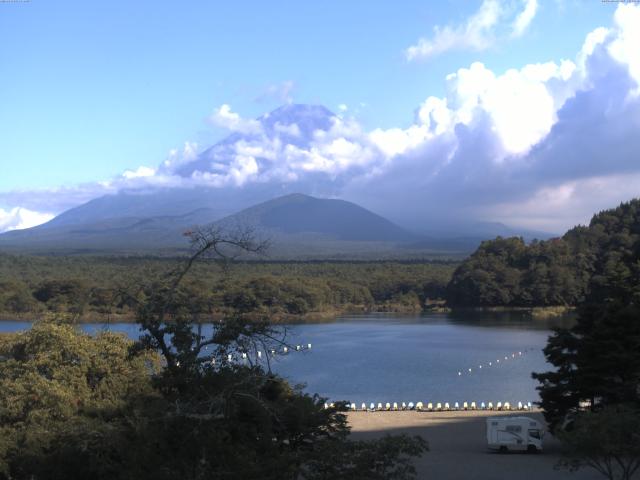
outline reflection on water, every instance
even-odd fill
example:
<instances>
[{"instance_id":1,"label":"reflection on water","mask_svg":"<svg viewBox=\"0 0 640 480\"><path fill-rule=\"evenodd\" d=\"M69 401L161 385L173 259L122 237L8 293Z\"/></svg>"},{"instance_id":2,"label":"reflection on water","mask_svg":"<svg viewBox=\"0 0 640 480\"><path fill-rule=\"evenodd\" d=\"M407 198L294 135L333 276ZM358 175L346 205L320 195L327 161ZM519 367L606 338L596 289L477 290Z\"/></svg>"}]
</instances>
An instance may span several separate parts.
<instances>
[{"instance_id":1,"label":"reflection on water","mask_svg":"<svg viewBox=\"0 0 640 480\"><path fill-rule=\"evenodd\" d=\"M313 343L312 351L281 356L273 365L274 370L296 383L306 383L308 392L316 392L333 400L343 399L358 402L418 402L508 401L513 403L538 400L531 372L548 370L542 351L552 327L571 325L571 317L543 320L533 319L521 312L465 312L453 314L438 313L414 316L384 314L345 316L331 323L293 325L288 327L291 343ZM141 332L136 324L83 324L82 329L91 333L107 328L136 338ZM21 330L30 327L30 322L0 322L0 332ZM516 352L523 352L522 356L510 357Z\"/></svg>"}]
</instances>

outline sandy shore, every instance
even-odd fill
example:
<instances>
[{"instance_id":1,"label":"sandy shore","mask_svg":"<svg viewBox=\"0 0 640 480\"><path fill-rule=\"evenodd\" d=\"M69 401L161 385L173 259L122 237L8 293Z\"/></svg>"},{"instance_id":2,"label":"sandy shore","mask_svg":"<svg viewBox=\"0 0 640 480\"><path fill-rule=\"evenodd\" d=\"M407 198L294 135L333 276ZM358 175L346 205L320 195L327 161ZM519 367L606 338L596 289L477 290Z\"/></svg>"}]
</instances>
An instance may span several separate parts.
<instances>
[{"instance_id":1,"label":"sandy shore","mask_svg":"<svg viewBox=\"0 0 640 480\"><path fill-rule=\"evenodd\" d=\"M413 435L420 435L428 441L430 449L424 456L417 460L416 464L420 479L441 480L457 479L482 480L500 480L505 479L530 480L594 480L602 478L593 470L582 470L574 473L553 469L560 457L560 443L549 434L545 436L543 453L537 454L515 453L502 454L487 451L485 431L486 416L507 415L506 412L477 411L431 412L398 411L400 412L349 412L348 417L354 438L370 438L392 433L405 433ZM513 412L507 414L531 416L543 422L541 412Z\"/></svg>"}]
</instances>

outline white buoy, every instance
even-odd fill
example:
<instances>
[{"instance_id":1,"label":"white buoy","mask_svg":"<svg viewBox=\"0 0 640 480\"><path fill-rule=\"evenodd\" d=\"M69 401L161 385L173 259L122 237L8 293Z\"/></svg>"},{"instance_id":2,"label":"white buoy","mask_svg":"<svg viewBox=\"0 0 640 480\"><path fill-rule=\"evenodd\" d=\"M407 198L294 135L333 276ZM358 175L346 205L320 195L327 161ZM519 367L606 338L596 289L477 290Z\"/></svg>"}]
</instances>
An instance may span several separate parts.
<instances>
[{"instance_id":1,"label":"white buoy","mask_svg":"<svg viewBox=\"0 0 640 480\"><path fill-rule=\"evenodd\" d=\"M483 410L487 409L486 408L486 406L485 402L481 402L480 408Z\"/></svg>"},{"instance_id":2,"label":"white buoy","mask_svg":"<svg viewBox=\"0 0 640 480\"><path fill-rule=\"evenodd\" d=\"M459 410L459 404L460 403L456 402L454 404L454 410Z\"/></svg>"},{"instance_id":3,"label":"white buoy","mask_svg":"<svg viewBox=\"0 0 640 480\"><path fill-rule=\"evenodd\" d=\"M511 407L509 402L505 402L503 406L503 409L506 410L511 410Z\"/></svg>"},{"instance_id":4,"label":"white buoy","mask_svg":"<svg viewBox=\"0 0 640 480\"><path fill-rule=\"evenodd\" d=\"M402 407L401 405L402 410L406 410L407 406L405 402L402 402Z\"/></svg>"},{"instance_id":5,"label":"white buoy","mask_svg":"<svg viewBox=\"0 0 640 480\"><path fill-rule=\"evenodd\" d=\"M474 401L472 401L470 406L471 410L475 410L477 409L476 402Z\"/></svg>"},{"instance_id":6,"label":"white buoy","mask_svg":"<svg viewBox=\"0 0 640 480\"><path fill-rule=\"evenodd\" d=\"M492 366L492 362L488 362L490 363L487 365Z\"/></svg>"},{"instance_id":7,"label":"white buoy","mask_svg":"<svg viewBox=\"0 0 640 480\"><path fill-rule=\"evenodd\" d=\"M447 411L451 410L450 409L450 406L448 402L445 402L444 406L444 410Z\"/></svg>"},{"instance_id":8,"label":"white buoy","mask_svg":"<svg viewBox=\"0 0 640 480\"><path fill-rule=\"evenodd\" d=\"M371 403L370 405L370 409L371 411L375 411L375 407L374 403Z\"/></svg>"},{"instance_id":9,"label":"white buoy","mask_svg":"<svg viewBox=\"0 0 640 480\"><path fill-rule=\"evenodd\" d=\"M391 405L388 401L385 405L385 409L386 411L390 411L391 409Z\"/></svg>"},{"instance_id":10,"label":"white buoy","mask_svg":"<svg viewBox=\"0 0 640 480\"><path fill-rule=\"evenodd\" d=\"M398 406L397 402L394 402L393 405L393 409L394 411L398 411Z\"/></svg>"},{"instance_id":11,"label":"white buoy","mask_svg":"<svg viewBox=\"0 0 640 480\"><path fill-rule=\"evenodd\" d=\"M312 344L310 343L308 343L307 346L308 349L311 349L312 348Z\"/></svg>"},{"instance_id":12,"label":"white buoy","mask_svg":"<svg viewBox=\"0 0 640 480\"><path fill-rule=\"evenodd\" d=\"M506 356L503 358L506 360L508 360L508 357Z\"/></svg>"},{"instance_id":13,"label":"white buoy","mask_svg":"<svg viewBox=\"0 0 640 480\"><path fill-rule=\"evenodd\" d=\"M458 373L458 376L461 376L462 374L462 373L460 370Z\"/></svg>"},{"instance_id":14,"label":"white buoy","mask_svg":"<svg viewBox=\"0 0 640 480\"><path fill-rule=\"evenodd\" d=\"M383 409L382 404L383 403L378 403L377 408L378 411L381 411Z\"/></svg>"},{"instance_id":15,"label":"white buoy","mask_svg":"<svg viewBox=\"0 0 640 480\"><path fill-rule=\"evenodd\" d=\"M409 402L408 407L409 410L413 410L414 409L414 405L413 402Z\"/></svg>"},{"instance_id":16,"label":"white buoy","mask_svg":"<svg viewBox=\"0 0 640 480\"><path fill-rule=\"evenodd\" d=\"M436 405L436 409L437 411L441 411L442 409L442 405L439 401Z\"/></svg>"},{"instance_id":17,"label":"white buoy","mask_svg":"<svg viewBox=\"0 0 640 480\"><path fill-rule=\"evenodd\" d=\"M418 411L422 411L424 406L423 402L419 401L421 402L417 402L416 406L416 410Z\"/></svg>"},{"instance_id":18,"label":"white buoy","mask_svg":"<svg viewBox=\"0 0 640 480\"><path fill-rule=\"evenodd\" d=\"M463 410L468 410L468 402L464 401L466 402L463 402Z\"/></svg>"},{"instance_id":19,"label":"white buoy","mask_svg":"<svg viewBox=\"0 0 640 480\"><path fill-rule=\"evenodd\" d=\"M429 402L427 407L428 411L433 411L433 403Z\"/></svg>"},{"instance_id":20,"label":"white buoy","mask_svg":"<svg viewBox=\"0 0 640 480\"><path fill-rule=\"evenodd\" d=\"M494 408L493 403L491 402L488 403L488 408L489 410L493 410Z\"/></svg>"},{"instance_id":21,"label":"white buoy","mask_svg":"<svg viewBox=\"0 0 640 480\"><path fill-rule=\"evenodd\" d=\"M362 411L366 411L367 410L366 405L367 404L363 403L361 405L361 409Z\"/></svg>"},{"instance_id":22,"label":"white buoy","mask_svg":"<svg viewBox=\"0 0 640 480\"><path fill-rule=\"evenodd\" d=\"M520 352L519 350L518 355L520 355L521 357L522 353L521 350Z\"/></svg>"},{"instance_id":23,"label":"white buoy","mask_svg":"<svg viewBox=\"0 0 640 480\"><path fill-rule=\"evenodd\" d=\"M471 374L472 370L470 367L468 370Z\"/></svg>"},{"instance_id":24,"label":"white buoy","mask_svg":"<svg viewBox=\"0 0 640 480\"><path fill-rule=\"evenodd\" d=\"M477 368L482 369L482 365L478 365L480 366Z\"/></svg>"},{"instance_id":25,"label":"white buoy","mask_svg":"<svg viewBox=\"0 0 640 480\"><path fill-rule=\"evenodd\" d=\"M502 402L498 402L496 406L497 410L502 410Z\"/></svg>"},{"instance_id":26,"label":"white buoy","mask_svg":"<svg viewBox=\"0 0 640 480\"><path fill-rule=\"evenodd\" d=\"M498 359L497 358L496 363L499 363L501 361Z\"/></svg>"}]
</instances>

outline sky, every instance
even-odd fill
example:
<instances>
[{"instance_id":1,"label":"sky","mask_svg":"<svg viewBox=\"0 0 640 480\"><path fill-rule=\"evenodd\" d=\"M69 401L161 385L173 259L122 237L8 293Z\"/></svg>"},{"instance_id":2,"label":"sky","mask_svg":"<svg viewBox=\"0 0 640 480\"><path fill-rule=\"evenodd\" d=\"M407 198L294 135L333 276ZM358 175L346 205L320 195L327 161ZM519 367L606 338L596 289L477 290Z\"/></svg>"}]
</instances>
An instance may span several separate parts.
<instances>
[{"instance_id":1,"label":"sky","mask_svg":"<svg viewBox=\"0 0 640 480\"><path fill-rule=\"evenodd\" d=\"M0 231L33 226L87 200L126 189L206 186L234 191L273 182L275 192L290 189L353 200L404 223L427 222L447 217L491 221L555 232L588 220L592 213L638 195L640 183L638 84L640 80L640 7L634 3L567 0L514 0L369 2L360 0L313 2L286 1L182 2L77 2L0 2ZM280 106L293 103L323 105L337 114L330 131L313 135L311 141L291 145L251 126L254 119ZM175 165L187 163L230 132L249 134L216 169L178 174Z\"/></svg>"}]
</instances>

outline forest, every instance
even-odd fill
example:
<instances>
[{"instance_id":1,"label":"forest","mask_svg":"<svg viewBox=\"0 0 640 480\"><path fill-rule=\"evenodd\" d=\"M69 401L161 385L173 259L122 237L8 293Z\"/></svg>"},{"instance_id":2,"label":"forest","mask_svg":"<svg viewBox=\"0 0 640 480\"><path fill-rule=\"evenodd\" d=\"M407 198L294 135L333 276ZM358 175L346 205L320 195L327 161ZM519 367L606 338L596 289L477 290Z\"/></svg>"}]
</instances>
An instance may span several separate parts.
<instances>
[{"instance_id":1,"label":"forest","mask_svg":"<svg viewBox=\"0 0 640 480\"><path fill-rule=\"evenodd\" d=\"M591 288L605 277L614 273L622 278L632 278L632 266L627 260L637 253L640 235L640 200L636 199L609 210L594 215L588 226L578 226L571 229L561 237L527 244L520 238L500 238L483 242L477 250L456 269L446 291L447 303L452 306L498 306L521 307L546 306L574 306L581 303Z\"/></svg>"},{"instance_id":2,"label":"forest","mask_svg":"<svg viewBox=\"0 0 640 480\"><path fill-rule=\"evenodd\" d=\"M619 270L618 275L631 275L623 260L634 253L640 233L640 200L635 200L594 215L589 225L574 227L561 237L527 244L522 238L498 238L483 242L471 256L462 262L440 260L380 261L237 261L224 265L212 260L205 260L195 265L190 276L181 287L190 300L193 313L202 316L224 316L231 312L268 316L274 321L327 320L341 314L378 311L387 312L417 313L446 306L451 308L490 307L524 308L580 305L601 270ZM133 320L134 307L121 293L148 278L167 275L181 258L86 256L33 256L0 254L0 317L7 319L35 319L47 314L69 314L79 321Z\"/></svg>"},{"instance_id":3,"label":"forest","mask_svg":"<svg viewBox=\"0 0 640 480\"><path fill-rule=\"evenodd\" d=\"M444 261L320 262L236 262L224 265L208 259L195 265L191 274L182 287L191 300L192 309L199 315L225 315L232 311L268 315L274 320L297 319L311 317L315 319L329 318L338 314L374 311L419 312L444 297L447 284L457 263ZM0 315L5 318L35 319L45 314L70 314L80 321L129 320L133 318L133 305L119 293L147 278L165 275L179 262L179 258L135 257L49 257L0 255Z\"/></svg>"}]
</instances>

